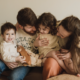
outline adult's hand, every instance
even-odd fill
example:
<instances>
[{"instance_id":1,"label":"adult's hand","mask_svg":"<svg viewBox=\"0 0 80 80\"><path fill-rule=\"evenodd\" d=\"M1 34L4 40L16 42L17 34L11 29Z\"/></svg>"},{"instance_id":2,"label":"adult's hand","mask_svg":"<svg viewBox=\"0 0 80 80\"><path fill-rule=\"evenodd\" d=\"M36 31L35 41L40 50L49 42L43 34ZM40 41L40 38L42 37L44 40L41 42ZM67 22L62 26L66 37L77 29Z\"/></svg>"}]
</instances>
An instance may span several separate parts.
<instances>
[{"instance_id":1,"label":"adult's hand","mask_svg":"<svg viewBox=\"0 0 80 80\"><path fill-rule=\"evenodd\" d=\"M18 65L18 63L16 62L5 62L2 58L1 53L0 55L0 59L5 63L8 68L12 69L17 67Z\"/></svg>"},{"instance_id":2,"label":"adult's hand","mask_svg":"<svg viewBox=\"0 0 80 80\"><path fill-rule=\"evenodd\" d=\"M57 51L57 53L56 54L59 59L63 60L67 59L71 59L71 52L70 54L69 50L63 49L60 50L62 51Z\"/></svg>"},{"instance_id":3,"label":"adult's hand","mask_svg":"<svg viewBox=\"0 0 80 80\"><path fill-rule=\"evenodd\" d=\"M14 62L4 62L8 68L12 69L18 67L18 63Z\"/></svg>"},{"instance_id":4,"label":"adult's hand","mask_svg":"<svg viewBox=\"0 0 80 80\"><path fill-rule=\"evenodd\" d=\"M50 41L45 38L40 40L40 35L38 35L38 36L34 42L34 46L36 47L47 46L49 42Z\"/></svg>"}]
</instances>

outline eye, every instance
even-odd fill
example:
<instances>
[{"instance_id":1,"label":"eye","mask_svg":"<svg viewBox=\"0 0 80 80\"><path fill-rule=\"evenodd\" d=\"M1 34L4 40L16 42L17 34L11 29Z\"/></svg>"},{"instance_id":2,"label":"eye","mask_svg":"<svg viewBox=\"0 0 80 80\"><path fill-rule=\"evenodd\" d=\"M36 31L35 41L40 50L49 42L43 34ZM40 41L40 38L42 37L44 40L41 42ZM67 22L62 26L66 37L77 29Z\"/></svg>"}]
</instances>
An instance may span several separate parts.
<instances>
[{"instance_id":1,"label":"eye","mask_svg":"<svg viewBox=\"0 0 80 80\"><path fill-rule=\"evenodd\" d=\"M5 35L10 35L8 33Z\"/></svg>"},{"instance_id":2,"label":"eye","mask_svg":"<svg viewBox=\"0 0 80 80\"><path fill-rule=\"evenodd\" d=\"M14 33L11 34L14 35Z\"/></svg>"},{"instance_id":3,"label":"eye","mask_svg":"<svg viewBox=\"0 0 80 80\"><path fill-rule=\"evenodd\" d=\"M42 29L45 30L47 29Z\"/></svg>"}]
</instances>

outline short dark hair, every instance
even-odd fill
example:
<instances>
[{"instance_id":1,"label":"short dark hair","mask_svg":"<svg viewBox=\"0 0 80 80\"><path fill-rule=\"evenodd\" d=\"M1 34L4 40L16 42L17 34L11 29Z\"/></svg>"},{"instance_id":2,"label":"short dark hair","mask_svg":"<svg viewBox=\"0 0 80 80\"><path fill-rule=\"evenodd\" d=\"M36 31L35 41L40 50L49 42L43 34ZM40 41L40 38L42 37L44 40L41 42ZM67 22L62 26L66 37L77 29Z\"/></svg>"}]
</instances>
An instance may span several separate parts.
<instances>
[{"instance_id":1,"label":"short dark hair","mask_svg":"<svg viewBox=\"0 0 80 80\"><path fill-rule=\"evenodd\" d=\"M15 32L16 34L16 28L12 23L8 22L4 23L1 27L1 34L3 35L6 30L13 29Z\"/></svg>"},{"instance_id":2,"label":"short dark hair","mask_svg":"<svg viewBox=\"0 0 80 80\"><path fill-rule=\"evenodd\" d=\"M32 10L33 9L28 8L24 8L22 9L18 12L17 19L18 23L22 26L24 26L22 27L26 26L26 24L33 26L35 26L37 18L35 14Z\"/></svg>"},{"instance_id":3,"label":"short dark hair","mask_svg":"<svg viewBox=\"0 0 80 80\"><path fill-rule=\"evenodd\" d=\"M41 24L46 27L49 27L50 28L50 32L49 33L53 35L55 35L57 31L56 24L57 21L55 17L50 13L44 13L40 16L39 17L37 21L37 30L39 27L40 23ZM38 31L39 31L40 30L38 30Z\"/></svg>"}]
</instances>

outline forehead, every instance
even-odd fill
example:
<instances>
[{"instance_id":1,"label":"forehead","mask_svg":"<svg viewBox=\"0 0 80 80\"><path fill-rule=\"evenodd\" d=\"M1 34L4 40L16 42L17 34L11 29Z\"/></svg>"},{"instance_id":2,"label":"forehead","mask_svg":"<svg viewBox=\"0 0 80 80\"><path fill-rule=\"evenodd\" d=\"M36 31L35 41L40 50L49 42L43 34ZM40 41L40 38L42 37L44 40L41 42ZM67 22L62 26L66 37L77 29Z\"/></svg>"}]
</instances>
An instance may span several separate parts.
<instances>
[{"instance_id":1,"label":"forehead","mask_svg":"<svg viewBox=\"0 0 80 80\"><path fill-rule=\"evenodd\" d=\"M6 32L4 33L9 32L15 32L15 30L13 29L8 29L4 31Z\"/></svg>"},{"instance_id":2,"label":"forehead","mask_svg":"<svg viewBox=\"0 0 80 80\"><path fill-rule=\"evenodd\" d=\"M65 29L64 28L61 24L59 27L58 25L58 31L63 37L67 37L72 33L69 32Z\"/></svg>"},{"instance_id":3,"label":"forehead","mask_svg":"<svg viewBox=\"0 0 80 80\"><path fill-rule=\"evenodd\" d=\"M45 28L45 26L41 24L38 26L41 28Z\"/></svg>"}]
</instances>

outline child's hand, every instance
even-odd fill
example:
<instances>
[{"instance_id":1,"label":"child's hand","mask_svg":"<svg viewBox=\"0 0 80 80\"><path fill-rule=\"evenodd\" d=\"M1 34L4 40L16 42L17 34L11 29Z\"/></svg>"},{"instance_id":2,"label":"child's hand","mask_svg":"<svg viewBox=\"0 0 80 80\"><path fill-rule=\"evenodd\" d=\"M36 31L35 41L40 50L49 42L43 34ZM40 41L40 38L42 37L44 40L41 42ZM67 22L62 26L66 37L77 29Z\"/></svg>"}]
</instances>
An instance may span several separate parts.
<instances>
[{"instance_id":1,"label":"child's hand","mask_svg":"<svg viewBox=\"0 0 80 80\"><path fill-rule=\"evenodd\" d=\"M22 56L18 56L17 58L16 56L16 62L25 63L27 62L25 60L26 58Z\"/></svg>"},{"instance_id":2,"label":"child's hand","mask_svg":"<svg viewBox=\"0 0 80 80\"><path fill-rule=\"evenodd\" d=\"M36 47L47 46L49 42L50 41L45 38L40 40L40 35L39 35L34 42L34 46Z\"/></svg>"},{"instance_id":3,"label":"child's hand","mask_svg":"<svg viewBox=\"0 0 80 80\"><path fill-rule=\"evenodd\" d=\"M40 59L42 59L44 56L44 54L41 54L39 58Z\"/></svg>"}]
</instances>

